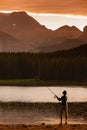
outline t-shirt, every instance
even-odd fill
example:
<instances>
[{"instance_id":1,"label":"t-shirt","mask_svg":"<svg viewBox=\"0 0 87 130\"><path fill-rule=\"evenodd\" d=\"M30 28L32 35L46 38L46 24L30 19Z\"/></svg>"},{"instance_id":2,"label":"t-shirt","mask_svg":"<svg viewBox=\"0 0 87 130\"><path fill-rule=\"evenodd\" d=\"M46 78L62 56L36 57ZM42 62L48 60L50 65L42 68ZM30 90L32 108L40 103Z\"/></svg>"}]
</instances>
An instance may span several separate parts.
<instances>
[{"instance_id":1,"label":"t-shirt","mask_svg":"<svg viewBox=\"0 0 87 130\"><path fill-rule=\"evenodd\" d=\"M57 98L60 102L61 100L61 105L66 106L67 98L67 96L63 95L65 96L60 97L62 98Z\"/></svg>"}]
</instances>

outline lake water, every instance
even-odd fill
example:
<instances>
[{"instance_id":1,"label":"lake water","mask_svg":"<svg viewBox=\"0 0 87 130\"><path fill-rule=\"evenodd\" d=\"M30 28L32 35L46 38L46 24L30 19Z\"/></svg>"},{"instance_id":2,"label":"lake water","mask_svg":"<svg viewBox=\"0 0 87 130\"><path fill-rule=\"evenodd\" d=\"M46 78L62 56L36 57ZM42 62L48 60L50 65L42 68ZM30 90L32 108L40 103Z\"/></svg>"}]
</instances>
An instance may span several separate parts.
<instances>
[{"instance_id":1,"label":"lake water","mask_svg":"<svg viewBox=\"0 0 87 130\"><path fill-rule=\"evenodd\" d=\"M0 124L40 124L44 122L44 123L49 124L58 124L60 120L60 104L57 100L52 97L54 97L47 87L8 87L3 86L1 87L0 88ZM66 87L67 86L63 87L63 86L61 87L49 87L54 93L60 97L62 96L62 92L63 90L67 90L69 109L69 113L68 120L70 124L75 123L79 123L86 124L87 122L87 88L83 86L83 87L74 86Z\"/></svg>"},{"instance_id":2,"label":"lake water","mask_svg":"<svg viewBox=\"0 0 87 130\"><path fill-rule=\"evenodd\" d=\"M57 102L57 100L53 98L54 96L49 90L47 87L11 87L7 86L9 87L2 86L4 87L0 87L0 101L7 102ZM66 87L48 87L59 97L63 96L62 95L63 90L66 90L67 91L68 101L69 102L87 102L87 88L85 87L72 86L68 87L64 86Z\"/></svg>"}]
</instances>

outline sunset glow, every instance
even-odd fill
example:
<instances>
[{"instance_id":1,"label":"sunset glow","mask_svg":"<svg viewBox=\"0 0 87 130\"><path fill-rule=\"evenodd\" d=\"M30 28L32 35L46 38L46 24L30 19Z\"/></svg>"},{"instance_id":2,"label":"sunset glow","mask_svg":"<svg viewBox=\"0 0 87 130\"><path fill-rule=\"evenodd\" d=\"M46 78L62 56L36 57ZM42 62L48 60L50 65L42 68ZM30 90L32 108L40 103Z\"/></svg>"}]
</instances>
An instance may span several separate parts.
<instances>
[{"instance_id":1,"label":"sunset glow","mask_svg":"<svg viewBox=\"0 0 87 130\"><path fill-rule=\"evenodd\" d=\"M73 1L67 0L25 0L1 0L0 3L0 11L4 13L10 13L15 11L15 12L19 11L23 11L27 12L27 13L38 21L41 25L45 25L48 28L54 30L64 25L75 26L79 28L81 30L83 30L84 26L87 25L87 0L71 0Z\"/></svg>"},{"instance_id":2,"label":"sunset glow","mask_svg":"<svg viewBox=\"0 0 87 130\"><path fill-rule=\"evenodd\" d=\"M17 10L12 10L14 11L8 10L0 10L0 13L7 13L18 12Z\"/></svg>"},{"instance_id":3,"label":"sunset glow","mask_svg":"<svg viewBox=\"0 0 87 130\"><path fill-rule=\"evenodd\" d=\"M25 10L29 12L44 13L51 13L64 14L68 14L83 15L87 15L87 0L0 0L0 10Z\"/></svg>"},{"instance_id":4,"label":"sunset glow","mask_svg":"<svg viewBox=\"0 0 87 130\"><path fill-rule=\"evenodd\" d=\"M60 14L46 13L37 13L27 12L28 15L31 16L39 22L40 24L45 26L50 29L55 30L62 26L67 25L71 26L75 26L81 30L82 32L85 25L86 27L87 23L87 16L76 15L64 14ZM0 11L2 13L7 13L18 12L18 10L11 11L7 11L3 10L5 11Z\"/></svg>"},{"instance_id":5,"label":"sunset glow","mask_svg":"<svg viewBox=\"0 0 87 130\"><path fill-rule=\"evenodd\" d=\"M51 14L47 13L49 14L43 13L31 13L27 12L27 13L37 20L40 24L44 25L48 28L54 30L55 30L60 27L66 25L73 26L77 26L75 27L79 28L82 32L85 25L86 27L87 23L87 16L74 15L66 14Z\"/></svg>"}]
</instances>

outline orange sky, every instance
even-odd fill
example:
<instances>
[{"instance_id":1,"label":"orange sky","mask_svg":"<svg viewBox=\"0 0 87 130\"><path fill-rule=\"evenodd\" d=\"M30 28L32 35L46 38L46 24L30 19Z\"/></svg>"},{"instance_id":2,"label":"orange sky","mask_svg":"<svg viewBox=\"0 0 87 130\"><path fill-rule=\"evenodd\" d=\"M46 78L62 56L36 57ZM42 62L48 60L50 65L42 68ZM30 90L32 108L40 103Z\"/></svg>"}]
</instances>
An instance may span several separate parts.
<instances>
[{"instance_id":1,"label":"orange sky","mask_svg":"<svg viewBox=\"0 0 87 130\"><path fill-rule=\"evenodd\" d=\"M0 10L23 10L32 12L45 13L52 13L67 14L71 14L82 15L86 15L87 17L87 0L0 0Z\"/></svg>"},{"instance_id":2,"label":"orange sky","mask_svg":"<svg viewBox=\"0 0 87 130\"><path fill-rule=\"evenodd\" d=\"M75 25L77 27L81 30L83 30L84 26L86 26L87 24L87 0L0 0L0 10L3 11L9 11L7 10L14 11L14 10L21 11L26 11L37 20L40 24L44 25L49 28L54 30L60 27L60 26L67 25L71 26ZM70 16L67 16L67 14L70 14ZM76 15L80 15L82 17L80 17ZM31 15L30 13L31 11Z\"/></svg>"}]
</instances>

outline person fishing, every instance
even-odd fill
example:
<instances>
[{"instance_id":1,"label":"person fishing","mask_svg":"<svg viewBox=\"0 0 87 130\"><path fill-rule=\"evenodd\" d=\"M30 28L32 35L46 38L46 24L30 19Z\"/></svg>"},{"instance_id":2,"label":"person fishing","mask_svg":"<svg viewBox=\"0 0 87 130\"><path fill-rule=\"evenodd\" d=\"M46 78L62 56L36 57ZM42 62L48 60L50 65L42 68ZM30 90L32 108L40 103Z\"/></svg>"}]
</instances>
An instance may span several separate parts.
<instances>
[{"instance_id":1,"label":"person fishing","mask_svg":"<svg viewBox=\"0 0 87 130\"><path fill-rule=\"evenodd\" d=\"M51 89L47 87L49 90L54 96L55 99L56 97L58 101L61 101L61 107L60 116L61 122L60 120L60 125L62 125L63 115L64 113L65 115L65 124L67 124L67 120L68 110L67 97L67 91L63 90L65 91L62 92L63 96L59 98Z\"/></svg>"},{"instance_id":2,"label":"person fishing","mask_svg":"<svg viewBox=\"0 0 87 130\"><path fill-rule=\"evenodd\" d=\"M67 124L67 120L68 110L67 97L67 91L63 91L62 93L63 95L60 99L59 97L55 95L55 96L59 102L60 101L61 101L61 105L60 118L61 119L60 124L62 124L63 114L65 114L65 124Z\"/></svg>"}]
</instances>

